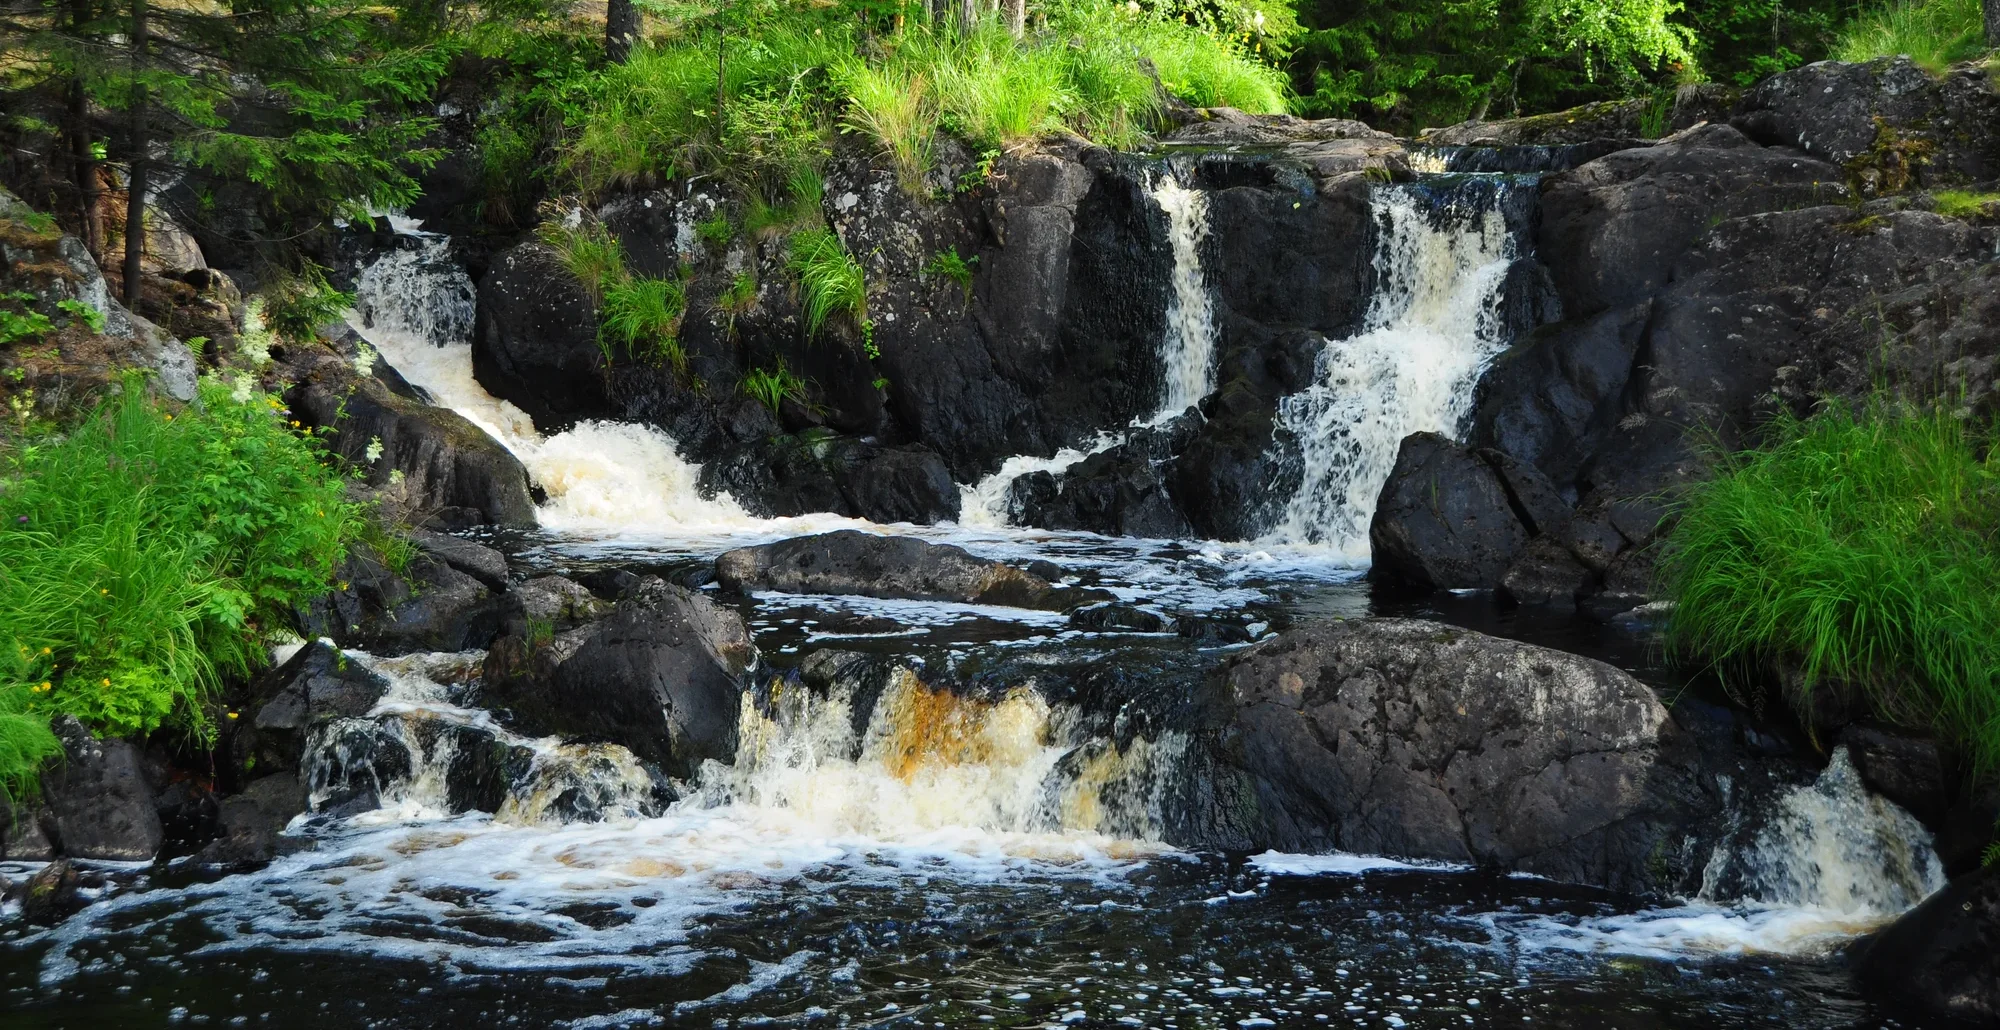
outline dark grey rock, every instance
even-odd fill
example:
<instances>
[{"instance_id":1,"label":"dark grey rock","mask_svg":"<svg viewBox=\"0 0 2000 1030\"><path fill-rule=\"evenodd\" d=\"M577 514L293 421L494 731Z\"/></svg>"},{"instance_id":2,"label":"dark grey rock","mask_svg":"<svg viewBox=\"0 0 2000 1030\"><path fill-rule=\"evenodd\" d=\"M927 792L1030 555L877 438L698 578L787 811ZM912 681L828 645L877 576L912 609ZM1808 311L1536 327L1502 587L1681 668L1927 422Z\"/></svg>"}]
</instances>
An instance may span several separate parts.
<instances>
[{"instance_id":1,"label":"dark grey rock","mask_svg":"<svg viewBox=\"0 0 2000 1030\"><path fill-rule=\"evenodd\" d=\"M1894 158L1883 149L1916 145L1925 150L1900 171L1919 185L2000 178L2000 98L1983 73L1956 73L1934 78L1904 55L1858 64L1823 61L1768 77L1745 92L1730 122L1754 139L1772 146L1797 147L1817 158L1849 169L1866 189L1896 189Z\"/></svg>"},{"instance_id":2,"label":"dark grey rock","mask_svg":"<svg viewBox=\"0 0 2000 1030\"><path fill-rule=\"evenodd\" d=\"M727 551L716 559L717 578L724 589L734 592L762 589L805 594L835 594L1003 605L1056 610L1109 595L1051 585L1047 580L1012 566L973 556L961 548L905 537L846 530Z\"/></svg>"},{"instance_id":3,"label":"dark grey rock","mask_svg":"<svg viewBox=\"0 0 2000 1030\"><path fill-rule=\"evenodd\" d=\"M1966 1021L1967 1025L1991 1025L2000 1020L2000 867L1987 866L1960 877L1856 949L1854 956L1857 973L1865 985L1914 1003L1934 1015Z\"/></svg>"},{"instance_id":4,"label":"dark grey rock","mask_svg":"<svg viewBox=\"0 0 2000 1030\"><path fill-rule=\"evenodd\" d=\"M59 717L53 725L64 746L64 757L43 772L42 787L51 818L50 832L62 854L74 858L126 861L151 861L158 853L165 835L153 802L158 788L147 780L139 750L127 740L96 738L72 717Z\"/></svg>"},{"instance_id":5,"label":"dark grey rock","mask_svg":"<svg viewBox=\"0 0 2000 1030\"><path fill-rule=\"evenodd\" d=\"M387 690L389 682L321 640L307 643L289 661L260 675L248 691L239 716L228 729L227 750L236 766L260 772L295 769L312 730L334 719L356 717L368 712Z\"/></svg>"},{"instance_id":6,"label":"dark grey rock","mask_svg":"<svg viewBox=\"0 0 2000 1030\"><path fill-rule=\"evenodd\" d=\"M1173 622L1156 613L1132 605L1115 602L1105 602L1076 609L1069 614L1069 624L1074 628L1104 632L1160 633L1173 629Z\"/></svg>"},{"instance_id":7,"label":"dark grey rock","mask_svg":"<svg viewBox=\"0 0 2000 1030\"><path fill-rule=\"evenodd\" d=\"M58 923L84 906L84 901L79 894L80 878L72 863L64 857L50 862L28 879L21 893L22 915L32 925L51 925Z\"/></svg>"},{"instance_id":8,"label":"dark grey rock","mask_svg":"<svg viewBox=\"0 0 2000 1030\"><path fill-rule=\"evenodd\" d=\"M1543 536L1530 542L1503 575L1499 585L1500 595L1517 603L1565 608L1574 608L1578 596L1584 594L1591 584L1593 576L1555 537Z\"/></svg>"},{"instance_id":9,"label":"dark grey rock","mask_svg":"<svg viewBox=\"0 0 2000 1030\"><path fill-rule=\"evenodd\" d=\"M56 857L56 849L43 827L43 823L50 818L46 810L22 810L0 805L0 858L10 861L48 861Z\"/></svg>"},{"instance_id":10,"label":"dark grey rock","mask_svg":"<svg viewBox=\"0 0 2000 1030\"><path fill-rule=\"evenodd\" d=\"M1409 435L1400 446L1396 465L1382 491L1369 533L1374 555L1371 576L1384 583L1422 589L1489 588L1497 585L1530 537L1492 465L1461 446L1433 432Z\"/></svg>"},{"instance_id":11,"label":"dark grey rock","mask_svg":"<svg viewBox=\"0 0 2000 1030\"><path fill-rule=\"evenodd\" d=\"M409 538L422 552L476 579L493 591L505 591L508 587L509 573L505 556L499 551L467 539L421 529L413 529Z\"/></svg>"},{"instance_id":12,"label":"dark grey rock","mask_svg":"<svg viewBox=\"0 0 2000 1030\"><path fill-rule=\"evenodd\" d=\"M607 618L542 641L509 635L496 642L486 660L481 702L515 731L534 736L557 734L572 741L617 743L675 777L691 778L703 760L729 761L735 753L739 699L758 656L740 616L698 594L649 576Z\"/></svg>"},{"instance_id":13,"label":"dark grey rock","mask_svg":"<svg viewBox=\"0 0 2000 1030\"><path fill-rule=\"evenodd\" d=\"M252 782L240 793L222 801L217 819L218 837L199 852L196 860L204 864L230 866L260 864L305 846L303 840L283 837L282 832L293 818L307 810L307 795L305 787L294 772L282 772L262 777Z\"/></svg>"},{"instance_id":14,"label":"dark grey rock","mask_svg":"<svg viewBox=\"0 0 2000 1030\"><path fill-rule=\"evenodd\" d=\"M336 590L314 601L302 619L307 634L328 637L343 646L356 647L384 656L419 651L456 651L486 646L499 631L505 612L485 584L447 564L425 556L411 562L406 575L397 573L371 551L355 550L338 572Z\"/></svg>"},{"instance_id":15,"label":"dark grey rock","mask_svg":"<svg viewBox=\"0 0 2000 1030\"><path fill-rule=\"evenodd\" d=\"M1676 847L1699 807L1686 804L1681 732L1652 692L1629 675L1600 662L1416 619L1319 622L1289 630L1234 657L1219 674L1236 707L1223 747L1255 783L1264 840L1285 851L1339 850L1486 865L1642 893L1662 889L1659 848Z\"/></svg>"}]
</instances>

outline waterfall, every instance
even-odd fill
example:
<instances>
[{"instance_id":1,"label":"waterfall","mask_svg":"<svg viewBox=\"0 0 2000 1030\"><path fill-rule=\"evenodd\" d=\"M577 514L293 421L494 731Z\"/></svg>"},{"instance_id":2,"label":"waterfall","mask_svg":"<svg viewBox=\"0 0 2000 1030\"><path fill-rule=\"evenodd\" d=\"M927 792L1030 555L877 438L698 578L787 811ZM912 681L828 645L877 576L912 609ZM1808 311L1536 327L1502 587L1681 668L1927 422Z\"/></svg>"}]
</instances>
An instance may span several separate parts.
<instances>
[{"instance_id":1,"label":"waterfall","mask_svg":"<svg viewBox=\"0 0 2000 1030\"><path fill-rule=\"evenodd\" d=\"M1173 263L1171 280L1172 294L1166 313L1166 328L1159 347L1164 379L1160 404L1146 424L1158 424L1177 416L1214 390L1215 332L1212 301L1204 276L1199 252L1208 232L1206 195L1181 184L1169 170L1157 174L1149 192L1154 202L1167 216Z\"/></svg>"},{"instance_id":2,"label":"waterfall","mask_svg":"<svg viewBox=\"0 0 2000 1030\"><path fill-rule=\"evenodd\" d=\"M1267 540L1274 543L1322 545L1347 558L1365 562L1370 554L1368 534L1378 496L1393 467L1403 437L1422 430L1454 435L1469 412L1479 374L1507 342L1500 310L1507 270L1518 250L1498 202L1511 187L1504 179L1439 194L1423 183L1378 186L1372 195L1378 233L1373 262L1376 284L1360 333L1326 344L1317 359L1314 385L1279 402L1278 423L1296 437L1303 457L1300 483Z\"/></svg>"},{"instance_id":3,"label":"waterfall","mask_svg":"<svg viewBox=\"0 0 2000 1030\"><path fill-rule=\"evenodd\" d=\"M1199 255L1209 230L1206 195L1183 184L1170 169L1162 168L1149 175L1147 194L1167 218L1172 267L1164 330L1157 348L1163 375L1159 401L1151 414L1133 419L1129 428L1148 428L1167 423L1215 390L1216 331L1213 302ZM1016 478L1042 470L1059 476L1076 463L1125 441L1122 433L1106 431L1080 446L1064 448L1050 456L1018 455L1007 458L999 469L973 484L961 486L961 525L998 528L1010 523L1009 491Z\"/></svg>"},{"instance_id":4,"label":"waterfall","mask_svg":"<svg viewBox=\"0 0 2000 1030\"><path fill-rule=\"evenodd\" d=\"M750 518L728 494L705 498L698 489L699 467L681 456L673 439L652 426L591 420L545 438L521 409L486 392L473 376L470 340L476 303L473 287L461 264L450 255L448 238L429 234L398 234L398 246L361 269L355 281L356 300L348 320L389 364L438 404L460 413L516 455L548 498L538 514L543 526L557 531L589 534L655 533L668 529L742 526Z\"/></svg>"}]
</instances>

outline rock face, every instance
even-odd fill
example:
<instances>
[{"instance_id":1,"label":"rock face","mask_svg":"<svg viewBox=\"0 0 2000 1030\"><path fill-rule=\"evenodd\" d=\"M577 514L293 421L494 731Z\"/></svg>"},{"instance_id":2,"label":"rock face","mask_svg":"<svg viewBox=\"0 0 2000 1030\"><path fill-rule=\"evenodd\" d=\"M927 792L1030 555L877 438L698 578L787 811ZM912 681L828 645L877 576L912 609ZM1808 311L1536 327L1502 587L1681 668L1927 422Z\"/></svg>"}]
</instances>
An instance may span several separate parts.
<instances>
[{"instance_id":1,"label":"rock face","mask_svg":"<svg viewBox=\"0 0 2000 1030\"><path fill-rule=\"evenodd\" d=\"M559 734L568 740L613 742L678 778L691 778L704 759L730 760L735 753L739 698L758 656L740 617L693 592L648 576L605 619L551 636L529 633L504 637L492 647L486 662L481 700L507 725L528 736Z\"/></svg>"},{"instance_id":2,"label":"rock face","mask_svg":"<svg viewBox=\"0 0 2000 1030\"><path fill-rule=\"evenodd\" d=\"M1058 610L1083 601L1101 599L1096 593L1056 587L1037 574L971 555L957 546L934 544L919 539L845 530L727 551L716 560L717 579L724 589L734 592L761 589L807 594L834 594L1002 605Z\"/></svg>"},{"instance_id":3,"label":"rock face","mask_svg":"<svg viewBox=\"0 0 2000 1030\"><path fill-rule=\"evenodd\" d=\"M1855 957L1858 975L1875 989L1913 1001L1936 1015L1964 1020L1967 1025L1991 1025L2000 1019L2000 868L1986 867L1962 876L1858 948Z\"/></svg>"},{"instance_id":4,"label":"rock face","mask_svg":"<svg viewBox=\"0 0 2000 1030\"><path fill-rule=\"evenodd\" d=\"M1819 62L1763 79L1743 96L1730 123L1758 141L1773 146L1794 147L1849 170L1859 186L1870 193L1907 186L2000 179L2000 98L1980 69L1965 69L1936 79L1903 56L1859 64Z\"/></svg>"},{"instance_id":5,"label":"rock face","mask_svg":"<svg viewBox=\"0 0 2000 1030\"><path fill-rule=\"evenodd\" d=\"M210 865L245 865L267 862L303 844L281 837L282 832L292 818L307 810L307 791L295 773L283 772L262 777L249 784L242 792L223 801L218 818L218 836L198 854L197 861Z\"/></svg>"},{"instance_id":6,"label":"rock face","mask_svg":"<svg viewBox=\"0 0 2000 1030\"><path fill-rule=\"evenodd\" d=\"M328 430L332 449L344 459L368 470L368 482L375 487L397 486L405 508L415 516L438 518L454 525L486 523L521 528L537 524L526 469L502 445L455 412L399 396L376 378L355 376L347 364L329 358L307 373L285 396L290 408L306 426Z\"/></svg>"},{"instance_id":7,"label":"rock face","mask_svg":"<svg viewBox=\"0 0 2000 1030\"><path fill-rule=\"evenodd\" d=\"M1493 866L1643 893L1664 888L1658 849L1679 847L1681 832L1701 811L1680 730L1651 691L1627 674L1596 661L1423 621L1372 619L1318 623L1292 630L1234 657L1219 674L1236 707L1221 746L1255 783L1261 840L1287 851L1339 850Z\"/></svg>"},{"instance_id":8,"label":"rock face","mask_svg":"<svg viewBox=\"0 0 2000 1030\"><path fill-rule=\"evenodd\" d=\"M155 787L148 781L138 749L128 741L96 739L73 718L59 718L54 727L65 748L62 761L43 773L43 786L56 844L68 857L120 861L150 861L157 855L165 835L154 803Z\"/></svg>"}]
</instances>

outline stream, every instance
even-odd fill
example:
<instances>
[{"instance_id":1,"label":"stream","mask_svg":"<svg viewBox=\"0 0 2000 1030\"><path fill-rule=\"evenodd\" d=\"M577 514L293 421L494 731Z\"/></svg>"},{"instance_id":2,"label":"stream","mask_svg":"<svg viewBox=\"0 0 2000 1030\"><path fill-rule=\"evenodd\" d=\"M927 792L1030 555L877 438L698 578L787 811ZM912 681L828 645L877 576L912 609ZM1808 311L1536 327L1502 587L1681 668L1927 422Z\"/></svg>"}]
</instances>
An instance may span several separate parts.
<instances>
[{"instance_id":1,"label":"stream","mask_svg":"<svg viewBox=\"0 0 2000 1030\"><path fill-rule=\"evenodd\" d=\"M1499 211L1505 178L1462 176L1435 188L1381 186L1377 298L1357 336L1325 345L1316 385L1280 409L1307 462L1267 537L1239 543L1137 540L1010 526L1006 481L1027 470L1059 470L1112 440L1015 460L965 492L960 525L878 527L832 515L757 520L728 496L700 496L696 468L653 428L595 421L549 437L471 377L469 285L437 239L415 234L362 271L353 322L399 373L510 447L547 495L539 531L486 537L522 576L622 568L696 585L722 550L842 527L913 534L1009 562L1045 561L1181 628L1152 632L1081 629L1060 613L967 604L757 593L735 602L781 684L838 652L891 669L880 697L795 691L744 705L736 764L711 764L664 810L623 748L518 740L535 758L496 813L453 811L446 782L451 748L427 724L497 729L465 697L480 653L350 657L389 677L391 690L368 716L329 732L305 761L310 772L360 760L341 750L341 732L396 732L412 742L412 768L382 777L379 808L301 818L291 831L313 845L255 872L224 876L186 863L113 870L89 909L51 930L0 920L0 1026L573 1027L703 1026L1252 1028L1257 1026L1651 1028L1924 1026L1861 996L1840 956L1849 940L1899 914L1944 881L1919 823L1865 793L1843 754L1784 799L1754 849L1714 859L1738 887L1662 905L1539 879L1366 856L1196 853L1163 843L1177 803L1170 775L1186 737L1169 731L1112 745L1079 697L1108 683L1166 698L1183 694L1229 652L1307 619L1388 614L1426 617L1604 659L1677 699L1686 694L1644 627L1503 607L1481 593L1385 601L1365 583L1368 516L1404 434L1457 428L1480 370L1508 342L1499 293L1519 246ZM1168 181L1154 191L1177 240L1160 418L1212 391L1214 330L1200 284L1201 197ZM931 680L977 685L967 694L930 690Z\"/></svg>"}]
</instances>

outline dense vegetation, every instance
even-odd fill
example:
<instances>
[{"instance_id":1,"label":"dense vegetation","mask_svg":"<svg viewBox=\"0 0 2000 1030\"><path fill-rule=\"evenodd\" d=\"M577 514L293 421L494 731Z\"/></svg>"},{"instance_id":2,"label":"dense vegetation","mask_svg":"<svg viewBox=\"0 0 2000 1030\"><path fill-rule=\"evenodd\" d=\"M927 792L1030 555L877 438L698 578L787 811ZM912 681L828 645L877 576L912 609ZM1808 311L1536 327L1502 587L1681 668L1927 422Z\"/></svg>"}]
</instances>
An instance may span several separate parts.
<instances>
[{"instance_id":1,"label":"dense vegetation","mask_svg":"<svg viewBox=\"0 0 2000 1030\"><path fill-rule=\"evenodd\" d=\"M1932 728L1963 747L1981 771L2000 771L2000 554L1992 545L2000 533L2000 433L1941 407L1917 408L1880 398L1862 407L1830 406L1807 418L1781 417L1769 427L1770 447L1720 458L1715 476L1686 496L1661 567L1674 608L1669 641L1681 655L1711 663L1735 686L1780 681L1788 702L1805 716L1859 700L1885 718L1918 728Z\"/></svg>"},{"instance_id":2,"label":"dense vegetation","mask_svg":"<svg viewBox=\"0 0 2000 1030\"><path fill-rule=\"evenodd\" d=\"M227 677L247 675L267 663L269 643L291 630L295 609L329 589L338 561L369 526L313 438L296 433L276 398L213 380L203 383L199 404L175 412L148 398L144 381L136 376L70 431L25 424L0 437L0 684L0 789L12 797L33 788L39 764L59 749L48 725L56 714L73 715L95 731L126 736L175 727L202 738L213 730L203 702Z\"/></svg>"}]
</instances>

